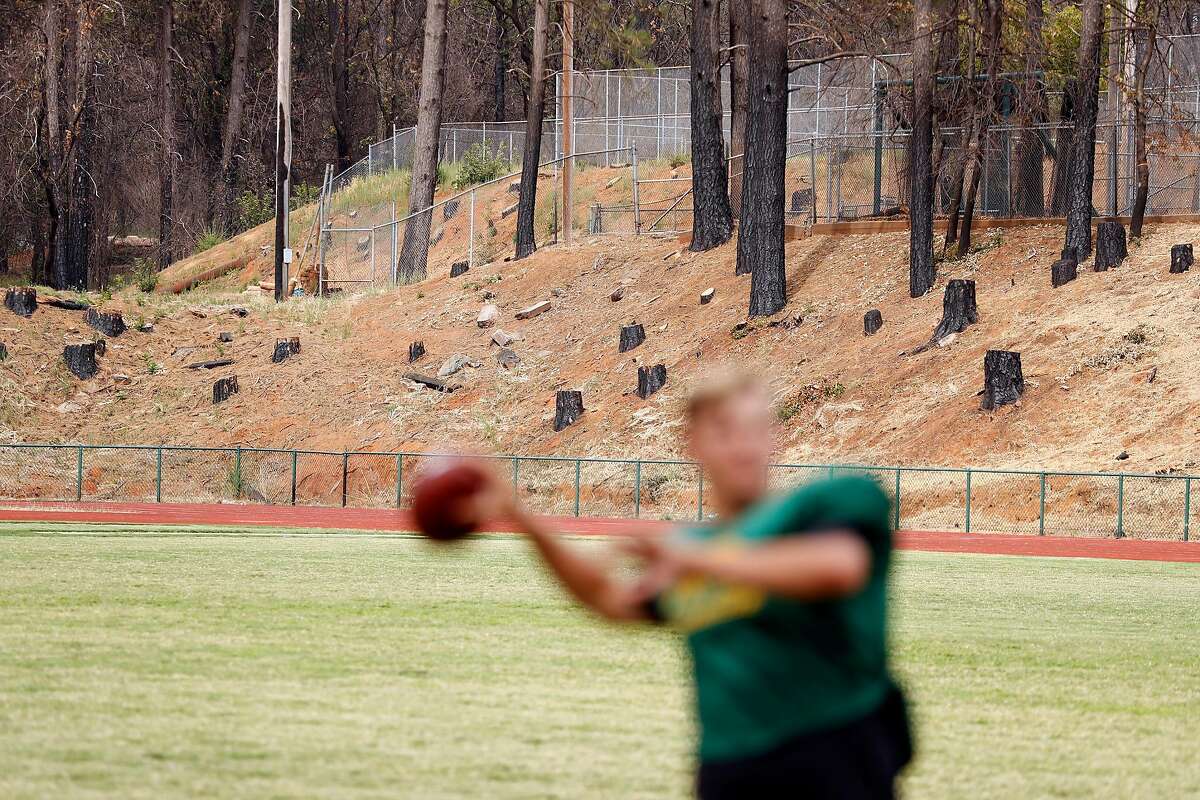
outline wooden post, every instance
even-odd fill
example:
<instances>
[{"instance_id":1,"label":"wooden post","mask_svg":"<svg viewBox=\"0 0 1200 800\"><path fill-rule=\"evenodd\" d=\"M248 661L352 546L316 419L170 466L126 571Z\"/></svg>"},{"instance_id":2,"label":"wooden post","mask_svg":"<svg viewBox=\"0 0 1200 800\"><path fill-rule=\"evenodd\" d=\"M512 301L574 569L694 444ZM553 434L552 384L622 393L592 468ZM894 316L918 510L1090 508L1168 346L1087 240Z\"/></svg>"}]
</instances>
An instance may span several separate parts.
<instances>
[{"instance_id":1,"label":"wooden post","mask_svg":"<svg viewBox=\"0 0 1200 800\"><path fill-rule=\"evenodd\" d=\"M275 232L274 275L274 297L277 302L286 297L286 262L291 260L285 256L289 240L289 214L291 147L290 101L291 27L292 6L290 0L279 0L277 8L277 98Z\"/></svg>"},{"instance_id":2,"label":"wooden post","mask_svg":"<svg viewBox=\"0 0 1200 800\"><path fill-rule=\"evenodd\" d=\"M563 128L563 166L562 173L563 189L562 193L563 201L562 223L563 229L563 242L568 245L572 243L573 212L573 121L573 52L574 46L573 13L574 0L563 0L562 15L563 37L563 51L562 62L563 78L561 83Z\"/></svg>"}]
</instances>

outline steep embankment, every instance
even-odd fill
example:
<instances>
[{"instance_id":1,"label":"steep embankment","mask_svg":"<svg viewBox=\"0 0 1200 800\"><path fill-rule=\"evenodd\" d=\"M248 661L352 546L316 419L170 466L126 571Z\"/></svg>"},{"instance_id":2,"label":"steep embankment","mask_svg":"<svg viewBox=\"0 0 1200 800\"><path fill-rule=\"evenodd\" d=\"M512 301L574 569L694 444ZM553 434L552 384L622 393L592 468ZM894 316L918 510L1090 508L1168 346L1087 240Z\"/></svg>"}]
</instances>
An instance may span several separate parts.
<instances>
[{"instance_id":1,"label":"steep embankment","mask_svg":"<svg viewBox=\"0 0 1200 800\"><path fill-rule=\"evenodd\" d=\"M679 253L675 240L600 237L544 250L524 261L479 267L458 278L438 277L393 291L323 300L309 298L274 307L257 290L241 295L198 290L178 297L129 293L109 301L130 321L155 320L153 333L128 332L111 342L97 378L81 383L66 373L59 359L64 342L93 336L80 314L41 306L30 321L0 310L0 336L10 355L0 366L0 421L9 439L29 441L151 442L391 450L473 446L504 452L656 457L677 455L680 398L724 363L754 367L769 383L779 408L781 449L788 460L1153 470L1191 468L1197 457L1200 382L1193 337L1200 319L1200 272L1167 274L1169 246L1199 238L1197 226L1163 225L1152 227L1122 267L1102 274L1081 269L1079 280L1053 291L1047 271L1060 246L1060 229L1045 227L1007 231L990 249L942 266L936 291L916 301L907 297L906 234L812 238L787 245L789 304L785 313L741 329L750 279L733 275L733 244L706 254ZM899 354L927 340L940 316L942 288L951 276L977 280L980 320L948 344L913 357ZM983 354L989 347L1021 351L1028 388L1021 404L990 414L979 409ZM442 395L404 380L409 343L421 339L429 354L415 367L430 374L457 353L479 362L451 377L462 390ZM486 301L500 306L498 328L521 337L513 346L522 362L511 370L497 365L492 332L475 326L476 315ZM577 424L556 435L551 429L555 389L582 389L587 412ZM638 366L658 363L668 368L667 388L645 401L633 394ZM632 353L617 354L618 327L635 320L645 326L648 341ZM303 353L277 366L269 361L275 338L293 335L301 337ZM211 383L228 374L237 374L242 392L219 407L211 404ZM863 312L880 308L885 326L872 338L862 335ZM524 322L513 319L518 309L549 299L552 311ZM186 362L231 357L236 364L213 371L183 369ZM700 306L699 293L713 285L714 302ZM241 320L226 309L244 305L251 313ZM609 294L622 285L625 296L614 303Z\"/></svg>"}]
</instances>

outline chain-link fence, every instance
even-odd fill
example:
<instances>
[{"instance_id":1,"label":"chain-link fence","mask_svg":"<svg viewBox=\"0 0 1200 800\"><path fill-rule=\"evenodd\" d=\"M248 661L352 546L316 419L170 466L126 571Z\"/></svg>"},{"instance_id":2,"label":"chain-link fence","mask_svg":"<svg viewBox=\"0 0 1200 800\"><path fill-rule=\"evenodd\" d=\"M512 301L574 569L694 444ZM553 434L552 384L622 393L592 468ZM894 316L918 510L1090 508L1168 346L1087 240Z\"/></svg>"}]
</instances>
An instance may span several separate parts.
<instances>
[{"instance_id":1,"label":"chain-link fence","mask_svg":"<svg viewBox=\"0 0 1200 800\"><path fill-rule=\"evenodd\" d=\"M0 501L107 501L185 503L232 503L369 508L405 508L415 477L441 456L418 453L331 452L240 448L103 445L20 445L0 445ZM894 524L900 529L1025 535L1190 540L1200 519L1200 509L1191 497L1195 476L1014 471L975 469L780 464L769 467L768 483L772 491L785 491L828 476L859 475L875 479L891 500ZM539 456L494 456L489 460L510 479L517 497L533 512L547 515L701 521L712 513L705 499L704 475L694 463L668 460L632 460Z\"/></svg>"},{"instance_id":2,"label":"chain-link fence","mask_svg":"<svg viewBox=\"0 0 1200 800\"><path fill-rule=\"evenodd\" d=\"M319 261L319 287L321 292L359 289L374 285L403 284L454 271L490 263L514 252L521 172L515 171L456 193L415 214L399 217L396 197L407 190L406 178L393 170L329 198L322 205L330 209L321 226ZM573 157L572 230L580 234L634 233L636 162L628 149L576 153ZM565 224L562 172L566 159L560 158L541 163L534 199L534 239L538 246L559 241Z\"/></svg>"}]
</instances>

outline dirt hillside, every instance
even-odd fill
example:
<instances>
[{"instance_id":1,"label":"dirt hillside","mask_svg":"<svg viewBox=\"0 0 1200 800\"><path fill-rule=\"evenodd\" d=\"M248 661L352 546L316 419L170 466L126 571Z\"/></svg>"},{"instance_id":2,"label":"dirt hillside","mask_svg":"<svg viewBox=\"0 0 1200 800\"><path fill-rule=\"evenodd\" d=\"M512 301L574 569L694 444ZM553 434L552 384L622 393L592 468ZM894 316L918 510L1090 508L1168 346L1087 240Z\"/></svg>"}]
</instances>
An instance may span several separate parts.
<instances>
[{"instance_id":1,"label":"dirt hillside","mask_svg":"<svg viewBox=\"0 0 1200 800\"><path fill-rule=\"evenodd\" d=\"M205 287L177 296L127 292L93 301L123 313L127 323L153 322L153 332L130 331L110 340L96 379L80 382L64 370L62 344L96 337L80 313L41 305L30 320L0 310L0 338L10 354L0 365L0 436L11 441L235 445L322 449L427 450L469 445L505 453L677 457L678 407L690 388L730 362L755 368L769 381L779 410L781 455L786 460L1161 471L1193 467L1200 438L1200 373L1193 344L1200 317L1200 271L1168 275L1169 246L1200 239L1198 226L1163 225L1150 228L1122 267L1099 274L1082 265L1079 279L1057 290L1050 288L1049 267L1061 245L1061 229L1045 226L984 234L986 249L942 266L936 291L916 301L907 297L907 234L810 238L787 245L789 305L777 318L744 323L749 278L733 276L734 245L693 256L672 239L601 237L544 249L525 261L481 266L458 278L441 277L393 290L294 300L275 308L256 287L241 293ZM948 344L914 356L900 355L927 340L940 317L943 286L952 277L972 277L978 284L979 321ZM979 408L983 355L990 347L1021 351L1028 388L1021 403L991 414ZM456 354L475 362L447 379L463 387L450 395L431 391L402 378L410 368L432 374ZM558 434L551 429L556 389L581 389L587 411L578 423ZM638 366L660 363L668 369L667 387L645 401L634 395ZM522 361L510 370L498 364L491 338L498 328L520 338L511 345ZM645 326L647 342L628 354L617 353L618 328L635 321ZM276 338L299 336L302 353L278 365L270 361ZM236 374L241 393L214 407L212 382ZM501 309L495 328L479 329L475 317L489 301ZM863 336L863 313L880 308L884 326L874 337ZM234 365L212 370L185 370L186 363L232 357ZM546 299L551 311L521 322L515 312ZM422 340L428 354L411 368L406 361L410 342ZM709 286L716 290L713 302L701 306L698 295Z\"/></svg>"}]
</instances>

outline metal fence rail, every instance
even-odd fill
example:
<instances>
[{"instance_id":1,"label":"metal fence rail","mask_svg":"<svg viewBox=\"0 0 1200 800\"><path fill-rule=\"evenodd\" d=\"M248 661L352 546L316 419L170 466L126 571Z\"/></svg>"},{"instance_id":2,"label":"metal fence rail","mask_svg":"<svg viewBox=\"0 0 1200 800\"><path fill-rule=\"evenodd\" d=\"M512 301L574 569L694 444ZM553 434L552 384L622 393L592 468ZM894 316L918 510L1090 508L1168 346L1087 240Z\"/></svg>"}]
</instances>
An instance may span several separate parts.
<instances>
[{"instance_id":1,"label":"metal fence rail","mask_svg":"<svg viewBox=\"0 0 1200 800\"><path fill-rule=\"evenodd\" d=\"M171 446L17 444L0 446L0 501L99 501L254 504L380 508L406 508L413 479L436 455L423 453L353 452ZM824 477L859 474L876 480L892 500L895 526L905 529L1057 536L1106 537L1189 541L1199 513L1191 498L1195 476L1122 473L1052 472L961 468L793 464L771 465L768 484L778 492ZM698 521L708 516L703 474L695 463L671 460L633 460L547 456L495 456L490 459L511 478L516 494L531 510L543 514Z\"/></svg>"}]
</instances>

